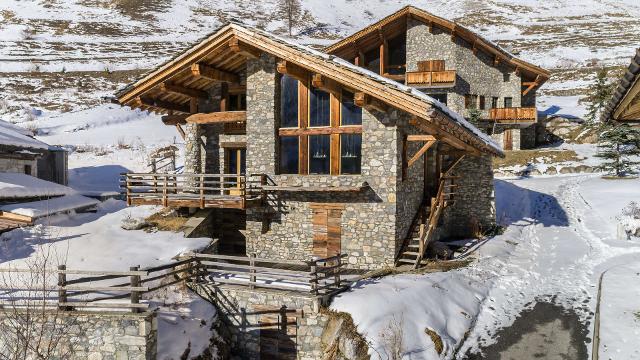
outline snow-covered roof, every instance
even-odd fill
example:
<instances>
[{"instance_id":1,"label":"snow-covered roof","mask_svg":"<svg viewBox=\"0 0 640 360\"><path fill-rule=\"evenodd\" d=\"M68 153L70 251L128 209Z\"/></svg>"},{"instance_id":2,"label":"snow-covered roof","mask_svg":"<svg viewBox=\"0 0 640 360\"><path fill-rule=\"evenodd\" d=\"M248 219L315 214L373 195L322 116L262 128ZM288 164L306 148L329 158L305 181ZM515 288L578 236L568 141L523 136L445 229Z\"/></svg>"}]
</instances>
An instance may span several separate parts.
<instances>
[{"instance_id":1,"label":"snow-covered roof","mask_svg":"<svg viewBox=\"0 0 640 360\"><path fill-rule=\"evenodd\" d=\"M467 121L459 114L453 111L439 101L414 88L404 85L346 61L336 56L321 52L312 48L272 34L262 30L236 22L233 22L223 26L213 33L205 38L197 45L164 64L147 74L141 79L116 92L116 98L124 105L136 106L127 103L134 95L139 96L144 93L145 89L152 89L156 82L166 81L167 73L183 71L185 64L197 62L206 52L207 47L232 31L236 36L244 35L243 41L256 40L254 45L259 48L263 45L260 41L269 41L285 46L288 51L294 50L297 56L304 55L313 57L324 65L331 64L341 69L357 75L373 81L386 87L387 91L391 90L387 96L393 95L405 98L408 96L421 102L425 107L417 110L426 112L430 109L435 109L439 111L449 120L460 127L481 142L485 151L502 156L503 152L500 146L487 135ZM297 59L292 57L286 60L296 63ZM378 99L385 102L389 100L383 96ZM402 109L410 112L417 109ZM310 63L303 67L311 67ZM257 39L261 37L265 39Z\"/></svg>"},{"instance_id":2,"label":"snow-covered roof","mask_svg":"<svg viewBox=\"0 0 640 360\"><path fill-rule=\"evenodd\" d=\"M30 149L48 149L49 145L30 136L30 132L28 130L5 121L0 120L0 145Z\"/></svg>"},{"instance_id":3,"label":"snow-covered roof","mask_svg":"<svg viewBox=\"0 0 640 360\"><path fill-rule=\"evenodd\" d=\"M614 114L620 105L628 95L632 87L637 85L640 74L640 47L636 52L628 67L616 88L611 99L603 111L601 119L603 121L607 121L614 118Z\"/></svg>"},{"instance_id":4,"label":"snow-covered roof","mask_svg":"<svg viewBox=\"0 0 640 360\"><path fill-rule=\"evenodd\" d=\"M5 199L25 198L44 197L58 196L74 194L74 190L68 187L51 182L39 179L32 176L20 173L0 173L0 200Z\"/></svg>"}]
</instances>

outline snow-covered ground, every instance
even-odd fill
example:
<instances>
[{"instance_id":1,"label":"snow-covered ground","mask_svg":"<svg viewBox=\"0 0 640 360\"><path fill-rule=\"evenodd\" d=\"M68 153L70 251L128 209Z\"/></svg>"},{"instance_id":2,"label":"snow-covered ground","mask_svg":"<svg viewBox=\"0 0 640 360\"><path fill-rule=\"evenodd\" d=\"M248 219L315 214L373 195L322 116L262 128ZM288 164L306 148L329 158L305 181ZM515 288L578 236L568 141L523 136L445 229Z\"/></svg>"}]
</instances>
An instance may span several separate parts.
<instances>
[{"instance_id":1,"label":"snow-covered ground","mask_svg":"<svg viewBox=\"0 0 640 360\"><path fill-rule=\"evenodd\" d=\"M399 275L359 282L353 290L337 297L332 304L333 310L350 312L359 330L372 344L370 352L374 357L389 351L387 341L393 329L401 328L404 335L403 351L406 359L451 359L460 345L460 354L479 349L496 341L494 336L498 330L510 326L522 311L530 308L538 301L552 301L577 313L584 322L592 321L599 275L604 270L613 266L640 260L640 238L618 238L616 218L631 200L640 200L640 180L615 181L605 180L592 175L546 177L512 180L496 180L497 213L499 220L506 228L504 234L491 239L479 248L477 261L465 268L444 273L420 275ZM629 329L628 337L611 345L624 353L634 350L634 329ZM442 356L438 355L426 329L432 329L438 333L444 344ZM640 310L638 297L628 296L626 305ZM468 339L461 344L468 328ZM615 356L611 359L629 359Z\"/></svg>"}]
</instances>

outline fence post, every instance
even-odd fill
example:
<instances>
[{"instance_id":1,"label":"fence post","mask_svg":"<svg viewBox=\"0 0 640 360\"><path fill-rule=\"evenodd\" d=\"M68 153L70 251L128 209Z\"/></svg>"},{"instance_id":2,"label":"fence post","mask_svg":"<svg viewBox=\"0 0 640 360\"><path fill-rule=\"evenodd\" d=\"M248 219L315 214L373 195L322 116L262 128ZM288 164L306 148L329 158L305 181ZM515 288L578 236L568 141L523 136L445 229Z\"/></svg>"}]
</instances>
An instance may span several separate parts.
<instances>
[{"instance_id":1,"label":"fence post","mask_svg":"<svg viewBox=\"0 0 640 360\"><path fill-rule=\"evenodd\" d=\"M254 253L250 254L250 289L254 289L254 285L256 281L256 277L255 274L256 272L254 267L255 265L255 261L256 255L257 254Z\"/></svg>"},{"instance_id":2,"label":"fence post","mask_svg":"<svg viewBox=\"0 0 640 360\"><path fill-rule=\"evenodd\" d=\"M339 289L340 287L341 279L340 275L341 261L342 257L341 254L338 254L337 257L336 266L334 269L334 281L336 284Z\"/></svg>"},{"instance_id":3,"label":"fence post","mask_svg":"<svg viewBox=\"0 0 640 360\"><path fill-rule=\"evenodd\" d=\"M311 288L312 292L314 295L318 295L318 280L317 263L315 260L311 262L310 267L310 273L312 278L311 281Z\"/></svg>"},{"instance_id":4,"label":"fence post","mask_svg":"<svg viewBox=\"0 0 640 360\"><path fill-rule=\"evenodd\" d=\"M66 265L59 265L58 268L58 304L59 302L58 309L61 310L67 310L66 306L60 305L63 303L67 303L67 294L66 289L63 288L66 286L66 273L64 272L66 269Z\"/></svg>"},{"instance_id":5,"label":"fence post","mask_svg":"<svg viewBox=\"0 0 640 360\"><path fill-rule=\"evenodd\" d=\"M130 278L130 286L133 287L139 287L140 285L140 276L138 275L131 275ZM131 304L139 304L140 298L140 294L138 291L132 290L131 293ZM139 271L139 266L133 266L135 267L130 267L130 271ZM132 307L132 312L134 313L138 313L140 309L138 308Z\"/></svg>"}]
</instances>

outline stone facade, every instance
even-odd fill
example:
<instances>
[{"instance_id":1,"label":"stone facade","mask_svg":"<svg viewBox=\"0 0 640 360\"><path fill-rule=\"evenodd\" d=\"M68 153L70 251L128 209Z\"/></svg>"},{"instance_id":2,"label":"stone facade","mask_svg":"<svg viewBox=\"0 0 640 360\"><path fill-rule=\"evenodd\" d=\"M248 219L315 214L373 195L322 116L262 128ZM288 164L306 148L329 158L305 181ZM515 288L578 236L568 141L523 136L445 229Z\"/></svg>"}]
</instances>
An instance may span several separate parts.
<instances>
[{"instance_id":1,"label":"stone facade","mask_svg":"<svg viewBox=\"0 0 640 360\"><path fill-rule=\"evenodd\" d=\"M37 160L35 159L31 160L27 159L20 159L12 157L7 157L5 158L0 156L0 172L26 173L29 166L31 171L30 171L29 175L33 176L37 176Z\"/></svg>"},{"instance_id":2,"label":"stone facade","mask_svg":"<svg viewBox=\"0 0 640 360\"><path fill-rule=\"evenodd\" d=\"M258 359L265 346L264 342L273 343L274 336L285 335L280 340L280 348L293 348L295 352L290 358L283 354L279 358L288 359L313 360L322 358L321 335L329 317L320 312L320 303L315 298L294 292L279 291L262 289L251 289L242 286L224 285L193 285L192 289L216 305L227 330L232 352L231 359ZM275 326L264 326L263 323L275 323L280 324ZM288 324L283 325L285 316Z\"/></svg>"},{"instance_id":3,"label":"stone facade","mask_svg":"<svg viewBox=\"0 0 640 360\"><path fill-rule=\"evenodd\" d=\"M152 313L129 314L125 313L107 313L59 312L54 314L43 316L36 314L34 323L45 320L50 323L55 322L59 329L64 329L60 336L45 335L44 339L58 339L58 345L55 349L52 359L62 358L72 360L106 360L110 359L121 360L152 360L156 358L157 338L157 330L156 315ZM15 313L9 314L0 312L0 328L5 324L8 329L15 318ZM6 348L0 342L0 349ZM3 335L0 340L8 338Z\"/></svg>"},{"instance_id":4,"label":"stone facade","mask_svg":"<svg viewBox=\"0 0 640 360\"><path fill-rule=\"evenodd\" d=\"M417 65L419 61L432 60L445 60L446 70L456 70L456 85L452 88L425 88L420 90L428 94L447 94L447 106L454 111L468 117L468 111L465 107L465 94L472 94L485 97L486 109L482 111L482 118L488 119L493 97L498 98L497 107L504 107L506 97L512 98L512 107L535 107L536 100L535 91L531 91L525 97L521 96L521 77L517 75L514 69L502 63L494 67L493 58L484 52L478 51L476 55L473 54L473 45L458 37L453 42L450 33L434 26L432 34L428 25L418 20L410 19L408 23L406 49L407 71L417 71ZM535 147L535 134L530 131L525 131L513 137L514 142L513 146L514 150L520 149L520 144L529 146L532 140ZM490 134L495 134L496 140L502 145L502 130L494 131L492 124L480 126L482 130ZM522 125L514 125L507 128L521 129ZM530 125L533 131L536 125Z\"/></svg>"},{"instance_id":5,"label":"stone facade","mask_svg":"<svg viewBox=\"0 0 640 360\"><path fill-rule=\"evenodd\" d=\"M488 229L494 226L496 217L495 210L495 200L492 165L492 158L486 154L480 157L466 157L457 164L452 173L453 176L459 176L455 183L457 185L454 197L455 203L445 210L442 220L442 232L444 236L454 238L466 238L474 236L473 232L477 230Z\"/></svg>"}]
</instances>

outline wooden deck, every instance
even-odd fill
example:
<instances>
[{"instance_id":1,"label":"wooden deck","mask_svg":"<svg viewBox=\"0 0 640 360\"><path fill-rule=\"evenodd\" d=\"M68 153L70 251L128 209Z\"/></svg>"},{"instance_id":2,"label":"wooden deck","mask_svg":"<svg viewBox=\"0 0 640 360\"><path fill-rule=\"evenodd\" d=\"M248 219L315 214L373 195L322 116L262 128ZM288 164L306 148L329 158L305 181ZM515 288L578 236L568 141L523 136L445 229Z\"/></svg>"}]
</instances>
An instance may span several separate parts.
<instances>
[{"instance_id":1,"label":"wooden deck","mask_svg":"<svg viewBox=\"0 0 640 360\"><path fill-rule=\"evenodd\" d=\"M168 174L150 173L148 174L122 174L121 186L126 192L126 198L128 205L157 205L167 207L217 208L243 209L261 205L263 200L262 184L264 183L264 177L260 175L255 176L248 182L246 176L234 174Z\"/></svg>"},{"instance_id":2,"label":"wooden deck","mask_svg":"<svg viewBox=\"0 0 640 360\"><path fill-rule=\"evenodd\" d=\"M537 109L534 107L519 107L517 108L493 108L489 110L489 117L488 121L504 124L529 124L537 122Z\"/></svg>"}]
</instances>

